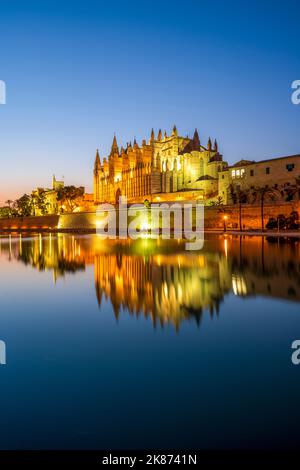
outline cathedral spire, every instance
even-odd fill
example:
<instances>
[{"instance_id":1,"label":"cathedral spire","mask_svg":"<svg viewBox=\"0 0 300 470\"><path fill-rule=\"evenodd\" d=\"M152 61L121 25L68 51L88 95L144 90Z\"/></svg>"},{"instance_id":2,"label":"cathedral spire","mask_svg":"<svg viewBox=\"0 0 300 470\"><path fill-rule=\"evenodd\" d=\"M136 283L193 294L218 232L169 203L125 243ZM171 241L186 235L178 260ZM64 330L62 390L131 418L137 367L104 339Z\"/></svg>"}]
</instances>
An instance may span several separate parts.
<instances>
[{"instance_id":1,"label":"cathedral spire","mask_svg":"<svg viewBox=\"0 0 300 470\"><path fill-rule=\"evenodd\" d=\"M162 140L162 132L160 128L157 136L157 140L160 141Z\"/></svg>"},{"instance_id":2,"label":"cathedral spire","mask_svg":"<svg viewBox=\"0 0 300 470\"><path fill-rule=\"evenodd\" d=\"M94 163L95 168L99 168L101 165L100 160L99 151L97 148L95 160L95 165Z\"/></svg>"},{"instance_id":3,"label":"cathedral spire","mask_svg":"<svg viewBox=\"0 0 300 470\"><path fill-rule=\"evenodd\" d=\"M164 134L164 138L166 141L167 137L167 134L165 129Z\"/></svg>"},{"instance_id":4,"label":"cathedral spire","mask_svg":"<svg viewBox=\"0 0 300 470\"><path fill-rule=\"evenodd\" d=\"M96 175L101 168L101 165L99 153L98 149L97 148L96 155L94 165L94 172Z\"/></svg>"},{"instance_id":5,"label":"cathedral spire","mask_svg":"<svg viewBox=\"0 0 300 470\"><path fill-rule=\"evenodd\" d=\"M113 142L112 145L111 150L111 154L117 153L117 154L119 153L119 149L117 144L116 135L114 134Z\"/></svg>"},{"instance_id":6,"label":"cathedral spire","mask_svg":"<svg viewBox=\"0 0 300 470\"><path fill-rule=\"evenodd\" d=\"M172 136L178 136L178 133L176 125L174 124L172 132Z\"/></svg>"},{"instance_id":7,"label":"cathedral spire","mask_svg":"<svg viewBox=\"0 0 300 470\"><path fill-rule=\"evenodd\" d=\"M212 150L212 146L211 139L209 136L207 147L208 151L211 151Z\"/></svg>"},{"instance_id":8,"label":"cathedral spire","mask_svg":"<svg viewBox=\"0 0 300 470\"><path fill-rule=\"evenodd\" d=\"M214 145L214 151L217 152L218 152L218 146L217 141L215 138Z\"/></svg>"},{"instance_id":9,"label":"cathedral spire","mask_svg":"<svg viewBox=\"0 0 300 470\"><path fill-rule=\"evenodd\" d=\"M194 150L199 150L200 148L200 139L198 134L197 127L194 132L193 139L193 146Z\"/></svg>"}]
</instances>

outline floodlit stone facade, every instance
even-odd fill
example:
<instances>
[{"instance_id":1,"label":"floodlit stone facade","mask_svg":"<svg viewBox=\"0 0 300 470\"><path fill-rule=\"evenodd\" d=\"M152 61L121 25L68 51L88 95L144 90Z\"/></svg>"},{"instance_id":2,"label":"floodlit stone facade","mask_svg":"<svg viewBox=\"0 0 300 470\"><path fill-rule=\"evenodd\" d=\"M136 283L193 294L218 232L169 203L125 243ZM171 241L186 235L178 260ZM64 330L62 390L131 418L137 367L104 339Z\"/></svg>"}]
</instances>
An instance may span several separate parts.
<instances>
[{"instance_id":1,"label":"floodlit stone facade","mask_svg":"<svg viewBox=\"0 0 300 470\"><path fill-rule=\"evenodd\" d=\"M300 154L276 158L258 161L242 160L231 166L229 166L219 173L219 195L225 204L237 203L240 194L243 202L254 203L260 202L261 196L261 190L265 189L265 200L270 202L275 201L282 202L286 201L299 200L300 192Z\"/></svg>"},{"instance_id":2,"label":"floodlit stone facade","mask_svg":"<svg viewBox=\"0 0 300 470\"><path fill-rule=\"evenodd\" d=\"M258 204L261 196L260 190L266 188L265 200L287 201L299 199L300 189L300 155L296 155L259 161L242 160L230 166L224 161L222 156L219 152L217 142L212 143L210 137L205 148L200 142L199 136L196 129L192 138L179 136L175 125L170 136L160 130L155 138L153 129L148 144L144 139L140 147L135 139L133 145L129 142L125 149L118 146L116 137L114 137L110 153L108 158L103 158L101 163L99 153L97 149L94 167L94 205L105 202L116 204L121 196L126 196L129 202L156 202L184 200L200 200L207 204L213 203L222 204L235 204L243 193L243 202Z\"/></svg>"},{"instance_id":3,"label":"floodlit stone facade","mask_svg":"<svg viewBox=\"0 0 300 470\"><path fill-rule=\"evenodd\" d=\"M116 138L114 136L110 154L101 164L99 154L97 150L94 168L94 200L96 204L104 202L117 203L120 196L126 196L129 202L142 202L146 199L150 201L185 199L185 193L190 193L190 198L204 199L218 196L218 174L228 166L218 151L218 146L216 140L213 146L210 137L205 148L201 143L196 129L192 138L179 136L175 125L170 136L159 131L156 139L153 129L148 144L144 139L140 147L136 141L127 144L126 148L119 149Z\"/></svg>"}]
</instances>

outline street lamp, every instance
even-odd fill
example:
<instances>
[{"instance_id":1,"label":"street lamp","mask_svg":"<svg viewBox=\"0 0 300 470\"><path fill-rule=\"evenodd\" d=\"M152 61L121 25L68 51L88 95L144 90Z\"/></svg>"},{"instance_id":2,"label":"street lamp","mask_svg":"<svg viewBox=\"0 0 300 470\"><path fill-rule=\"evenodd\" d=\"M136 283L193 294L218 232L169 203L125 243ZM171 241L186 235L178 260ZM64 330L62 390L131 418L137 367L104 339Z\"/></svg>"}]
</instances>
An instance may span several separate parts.
<instances>
[{"instance_id":1,"label":"street lamp","mask_svg":"<svg viewBox=\"0 0 300 470\"><path fill-rule=\"evenodd\" d=\"M224 231L225 233L227 229L226 224L226 220L228 219L227 215L224 215L223 217Z\"/></svg>"}]
</instances>

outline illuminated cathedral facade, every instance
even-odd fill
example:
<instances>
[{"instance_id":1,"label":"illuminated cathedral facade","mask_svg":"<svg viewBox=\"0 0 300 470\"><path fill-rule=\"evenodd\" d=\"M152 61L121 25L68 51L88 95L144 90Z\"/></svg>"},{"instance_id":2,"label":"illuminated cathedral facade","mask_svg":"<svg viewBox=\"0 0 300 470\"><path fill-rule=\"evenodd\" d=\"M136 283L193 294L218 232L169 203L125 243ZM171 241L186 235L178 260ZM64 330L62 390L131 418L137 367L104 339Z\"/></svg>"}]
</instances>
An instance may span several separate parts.
<instances>
[{"instance_id":1,"label":"illuminated cathedral facade","mask_svg":"<svg viewBox=\"0 0 300 470\"><path fill-rule=\"evenodd\" d=\"M175 200L193 198L206 200L217 196L219 175L227 166L219 152L217 142L209 139L206 147L201 144L197 129L192 138L179 136L175 125L170 136L160 130L155 138L153 129L149 141L143 140L140 146L135 139L133 144L127 143L126 147L119 148L115 135L109 156L101 161L97 150L94 168L94 204L106 202L118 203L120 196L126 196L129 202L137 202L166 200L170 201Z\"/></svg>"}]
</instances>

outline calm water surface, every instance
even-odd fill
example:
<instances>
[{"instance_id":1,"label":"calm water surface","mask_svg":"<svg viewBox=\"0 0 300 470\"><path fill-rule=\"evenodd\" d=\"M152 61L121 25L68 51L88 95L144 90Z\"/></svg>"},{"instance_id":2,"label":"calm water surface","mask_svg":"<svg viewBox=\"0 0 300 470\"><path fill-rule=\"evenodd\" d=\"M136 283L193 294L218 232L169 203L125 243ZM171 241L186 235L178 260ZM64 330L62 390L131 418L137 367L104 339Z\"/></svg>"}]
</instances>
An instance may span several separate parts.
<instances>
[{"instance_id":1,"label":"calm water surface","mask_svg":"<svg viewBox=\"0 0 300 470\"><path fill-rule=\"evenodd\" d=\"M1 397L0 404L0 445L1 449L82 448L106 449L123 448L283 448L297 446L300 421L300 367L291 363L291 343L300 336L300 242L269 241L256 237L209 236L201 252L186 252L182 243L145 240L133 242L103 242L95 236L37 235L31 237L15 235L0 237L0 337L1 343L0 370Z\"/></svg>"}]
</instances>

